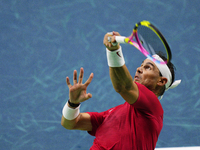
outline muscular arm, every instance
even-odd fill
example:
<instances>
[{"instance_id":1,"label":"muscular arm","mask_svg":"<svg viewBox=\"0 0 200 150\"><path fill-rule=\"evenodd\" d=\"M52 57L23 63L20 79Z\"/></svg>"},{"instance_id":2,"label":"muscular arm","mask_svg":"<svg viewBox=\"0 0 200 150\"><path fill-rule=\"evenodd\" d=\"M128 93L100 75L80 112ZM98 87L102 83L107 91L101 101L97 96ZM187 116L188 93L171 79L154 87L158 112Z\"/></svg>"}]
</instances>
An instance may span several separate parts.
<instances>
[{"instance_id":1,"label":"muscular arm","mask_svg":"<svg viewBox=\"0 0 200 150\"><path fill-rule=\"evenodd\" d=\"M132 77L129 72L125 64L121 67L109 67L110 77L114 88L124 99L125 100L130 104L132 104L136 102L139 94L137 85L134 83Z\"/></svg>"},{"instance_id":2,"label":"muscular arm","mask_svg":"<svg viewBox=\"0 0 200 150\"><path fill-rule=\"evenodd\" d=\"M109 67L110 77L114 88L124 99L125 100L130 104L132 104L136 102L139 94L137 85L134 83L132 77L129 72L126 66L127 65L124 65L120 67ZM112 36L108 34L106 34L104 38L104 44L110 51L114 51L120 48L119 44L115 46L114 46L109 42L108 41L108 36ZM113 32L113 36L112 37L111 42L115 42L115 36L119 36L120 34L117 32Z\"/></svg>"},{"instance_id":3,"label":"muscular arm","mask_svg":"<svg viewBox=\"0 0 200 150\"><path fill-rule=\"evenodd\" d=\"M90 119L90 115L87 113L80 113L78 117L73 120L69 120L65 119L62 115L61 124L61 125L67 129L72 130L79 130L92 131L92 125Z\"/></svg>"}]
</instances>

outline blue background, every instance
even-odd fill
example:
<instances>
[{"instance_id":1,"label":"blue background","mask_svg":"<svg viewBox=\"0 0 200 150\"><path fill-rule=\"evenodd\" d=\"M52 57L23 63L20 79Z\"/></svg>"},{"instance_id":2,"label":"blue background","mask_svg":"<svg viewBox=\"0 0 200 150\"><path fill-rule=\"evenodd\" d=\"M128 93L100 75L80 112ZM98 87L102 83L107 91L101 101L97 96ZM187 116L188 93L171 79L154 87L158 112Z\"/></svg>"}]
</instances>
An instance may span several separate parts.
<instances>
[{"instance_id":1,"label":"blue background","mask_svg":"<svg viewBox=\"0 0 200 150\"><path fill-rule=\"evenodd\" d=\"M85 69L84 82L92 71L94 76L92 83L88 86L88 92L92 93L93 97L82 104L81 111L96 111L101 112L124 102L124 101L114 90L110 81L107 63L103 41L104 34L110 31L117 31L122 35L127 36L130 34L135 23L145 19L150 21L159 28L166 38L170 45L173 56L172 61L176 67L176 79L182 79L182 83L175 89L166 92L161 102L165 111L164 122L164 126L157 143L157 147L188 146L196 146L200 145L200 77L200 69L199 16L200 5L198 0L121 0L59 0L55 1L51 0L0 0L0 101L0 149L5 150L33 150L37 149L48 150L56 150L60 149L73 150L86 150L90 148L94 138L84 131L69 131L65 129L60 125L61 113L62 109L68 98L68 88L65 81L67 75L72 81L73 69L79 70L81 66ZM129 45L122 45L127 67L133 76L137 68L145 57L137 50Z\"/></svg>"}]
</instances>

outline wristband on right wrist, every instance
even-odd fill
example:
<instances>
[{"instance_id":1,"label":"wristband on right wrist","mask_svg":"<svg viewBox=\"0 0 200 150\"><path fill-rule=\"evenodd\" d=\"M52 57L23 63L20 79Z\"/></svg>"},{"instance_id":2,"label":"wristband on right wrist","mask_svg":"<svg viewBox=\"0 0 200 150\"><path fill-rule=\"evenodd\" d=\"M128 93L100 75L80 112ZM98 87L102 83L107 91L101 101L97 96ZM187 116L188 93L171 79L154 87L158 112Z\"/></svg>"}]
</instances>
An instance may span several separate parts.
<instances>
[{"instance_id":1,"label":"wristband on right wrist","mask_svg":"<svg viewBox=\"0 0 200 150\"><path fill-rule=\"evenodd\" d=\"M107 58L108 66L111 67L122 67L125 63L125 62L122 51L121 46L119 49L114 51L109 51L111 50L106 49Z\"/></svg>"}]
</instances>

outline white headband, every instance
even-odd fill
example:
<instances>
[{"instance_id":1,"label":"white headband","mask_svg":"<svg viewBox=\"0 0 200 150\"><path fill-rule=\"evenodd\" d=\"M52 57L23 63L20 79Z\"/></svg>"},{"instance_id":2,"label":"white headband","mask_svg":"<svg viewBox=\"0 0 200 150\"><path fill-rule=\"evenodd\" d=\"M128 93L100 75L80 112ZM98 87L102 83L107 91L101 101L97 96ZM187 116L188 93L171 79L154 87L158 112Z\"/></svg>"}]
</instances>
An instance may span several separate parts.
<instances>
[{"instance_id":1,"label":"white headband","mask_svg":"<svg viewBox=\"0 0 200 150\"><path fill-rule=\"evenodd\" d=\"M181 82L181 80L177 80L174 82L173 83L170 87L170 85L172 81L172 75L167 65L165 64L161 64L155 63L160 72L161 72L162 76L167 78L167 83L165 85L166 89L165 91L169 90L167 89L172 89L179 85ZM164 62L162 58L159 56L155 54L156 55L153 55L154 58L162 62ZM149 59L148 57L147 59Z\"/></svg>"}]
</instances>

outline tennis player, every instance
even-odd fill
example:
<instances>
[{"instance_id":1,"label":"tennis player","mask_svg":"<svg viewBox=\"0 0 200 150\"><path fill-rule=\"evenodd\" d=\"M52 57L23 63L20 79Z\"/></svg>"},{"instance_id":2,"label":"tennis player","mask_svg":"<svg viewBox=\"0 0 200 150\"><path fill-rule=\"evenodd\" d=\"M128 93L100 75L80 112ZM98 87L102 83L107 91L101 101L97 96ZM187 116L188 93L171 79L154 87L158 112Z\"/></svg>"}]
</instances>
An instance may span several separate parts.
<instances>
[{"instance_id":1,"label":"tennis player","mask_svg":"<svg viewBox=\"0 0 200 150\"><path fill-rule=\"evenodd\" d=\"M154 150L157 141L163 125L163 109L158 98L162 96L166 90L176 87L181 81L174 82L174 65L170 62L166 65L161 65L157 64L146 58L136 70L135 76L132 78L125 64L121 46L119 45L113 46L108 40L108 36L112 36L109 34L105 34L103 42L106 47L107 59L110 73L110 77L114 88L123 98L126 102L124 104L120 105L103 112L92 112L80 113L79 108L81 103L92 97L92 93L87 93L87 88L93 78L93 73L91 73L88 79L85 83L82 83L84 71L82 67L80 70L79 77L77 77L77 70L74 71L73 84L71 84L69 78L66 78L66 82L69 88L69 99L63 108L62 114L63 114L61 122L62 126L70 130L84 130L95 137L93 144L90 150ZM119 35L119 32L113 32L112 41L110 42L114 42L114 36ZM161 56L155 55L154 58L164 61Z\"/></svg>"}]
</instances>

